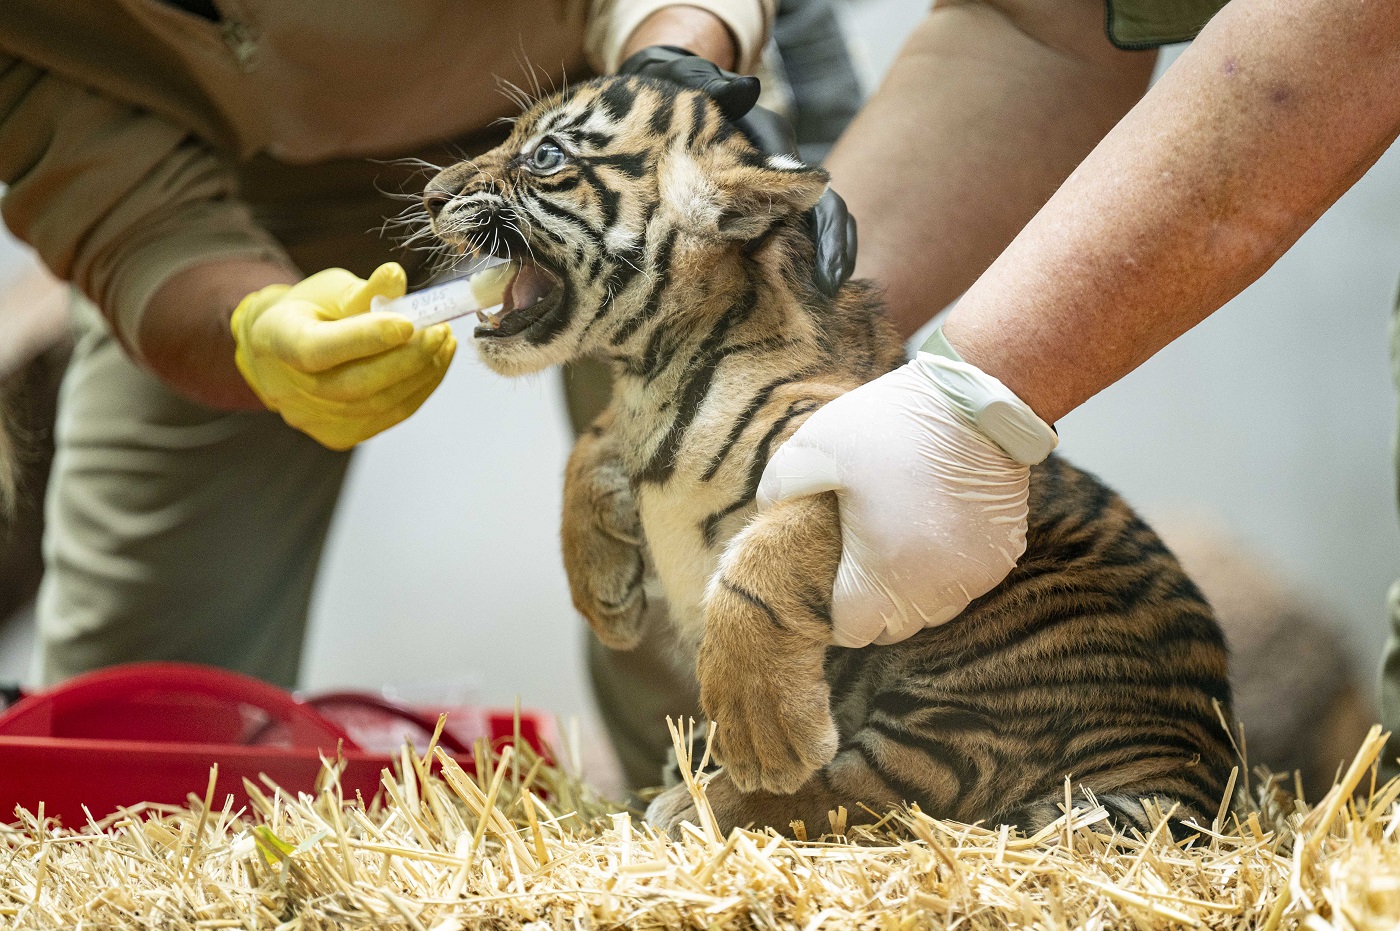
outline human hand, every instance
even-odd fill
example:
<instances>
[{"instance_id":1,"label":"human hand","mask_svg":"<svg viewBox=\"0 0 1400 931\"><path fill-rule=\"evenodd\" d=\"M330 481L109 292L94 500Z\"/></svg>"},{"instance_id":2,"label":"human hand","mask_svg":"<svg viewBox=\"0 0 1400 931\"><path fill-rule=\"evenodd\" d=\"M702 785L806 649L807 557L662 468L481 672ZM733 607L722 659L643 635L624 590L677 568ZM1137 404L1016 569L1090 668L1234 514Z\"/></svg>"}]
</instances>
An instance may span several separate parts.
<instances>
[{"instance_id":1,"label":"human hand","mask_svg":"<svg viewBox=\"0 0 1400 931\"><path fill-rule=\"evenodd\" d=\"M291 286L275 284L250 294L238 306L231 319L238 370L266 407L281 414L284 420L330 449L346 450L405 419L415 411L440 383L455 352L456 340L446 323L415 332L412 323L400 315L386 312L368 313L372 297L396 298L406 293L406 275L397 263L385 263L364 280L343 269L327 269Z\"/></svg>"},{"instance_id":2,"label":"human hand","mask_svg":"<svg viewBox=\"0 0 1400 931\"><path fill-rule=\"evenodd\" d=\"M632 74L664 80L705 93L715 100L726 117L764 154L799 158L795 135L790 123L778 114L756 105L760 92L759 79L728 71L684 49L672 46L656 45L641 49L623 62L619 74ZM833 297L854 271L857 253L857 224L839 195L829 188L809 214L810 235L816 248L813 282L825 294Z\"/></svg>"},{"instance_id":3,"label":"human hand","mask_svg":"<svg viewBox=\"0 0 1400 931\"><path fill-rule=\"evenodd\" d=\"M916 360L838 398L814 413L769 461L757 492L760 510L777 501L832 490L838 497L843 551L836 578L832 608L835 644L847 647L896 643L925 628L947 622L1004 579L1025 550L1029 465L1044 458L1056 442L1053 431L1000 382L967 363L920 352Z\"/></svg>"}]
</instances>

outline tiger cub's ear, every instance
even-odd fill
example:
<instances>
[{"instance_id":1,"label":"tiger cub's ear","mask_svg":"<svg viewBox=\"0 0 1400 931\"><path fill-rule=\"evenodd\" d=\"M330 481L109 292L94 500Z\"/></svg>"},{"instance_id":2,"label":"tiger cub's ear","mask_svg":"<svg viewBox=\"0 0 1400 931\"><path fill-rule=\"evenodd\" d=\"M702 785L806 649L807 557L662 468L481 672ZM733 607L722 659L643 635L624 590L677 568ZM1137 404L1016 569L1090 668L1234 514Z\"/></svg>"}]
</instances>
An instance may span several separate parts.
<instances>
[{"instance_id":1,"label":"tiger cub's ear","mask_svg":"<svg viewBox=\"0 0 1400 931\"><path fill-rule=\"evenodd\" d=\"M713 180L719 193L718 233L724 238L750 240L761 236L780 220L804 213L816 204L826 189L829 177L824 170L806 165L789 156L764 156L725 166Z\"/></svg>"}]
</instances>

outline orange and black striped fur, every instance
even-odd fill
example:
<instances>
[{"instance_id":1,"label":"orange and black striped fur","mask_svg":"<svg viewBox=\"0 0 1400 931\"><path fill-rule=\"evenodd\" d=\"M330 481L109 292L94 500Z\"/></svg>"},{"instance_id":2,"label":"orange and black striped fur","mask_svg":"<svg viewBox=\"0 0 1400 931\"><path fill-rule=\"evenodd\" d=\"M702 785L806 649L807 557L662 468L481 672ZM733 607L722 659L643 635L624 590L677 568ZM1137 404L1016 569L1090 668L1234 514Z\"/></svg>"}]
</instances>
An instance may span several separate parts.
<instances>
[{"instance_id":1,"label":"orange and black striped fur","mask_svg":"<svg viewBox=\"0 0 1400 931\"><path fill-rule=\"evenodd\" d=\"M902 349L869 284L851 283L832 301L813 289L805 215L826 187L821 170L757 153L704 95L637 78L596 80L537 103L518 121L507 143L481 158L443 170L427 187L437 236L451 246L510 253L525 262L534 295L476 334L480 357L502 374L517 375L585 356L606 358L616 374L612 404L576 445L567 468L562 540L574 602L606 644L626 650L639 640L647 577L660 580L678 636L694 660L722 766L707 793L723 828L752 823L784 829L797 819L818 831L838 804L853 814L913 801L934 816L1038 826L1059 816L1066 776L1097 797L1117 825L1145 828L1145 798L1183 820L1213 816L1232 765L1213 701L1229 704L1225 645L1209 606L1156 536L1116 495L1091 476L1054 457L1032 471L1028 551L1010 577L955 621L889 647L832 648L829 606L840 550L838 511L831 493L754 511L755 487L770 454L824 403L902 363ZM695 815L683 787L661 794L647 815L668 829Z\"/></svg>"}]
</instances>

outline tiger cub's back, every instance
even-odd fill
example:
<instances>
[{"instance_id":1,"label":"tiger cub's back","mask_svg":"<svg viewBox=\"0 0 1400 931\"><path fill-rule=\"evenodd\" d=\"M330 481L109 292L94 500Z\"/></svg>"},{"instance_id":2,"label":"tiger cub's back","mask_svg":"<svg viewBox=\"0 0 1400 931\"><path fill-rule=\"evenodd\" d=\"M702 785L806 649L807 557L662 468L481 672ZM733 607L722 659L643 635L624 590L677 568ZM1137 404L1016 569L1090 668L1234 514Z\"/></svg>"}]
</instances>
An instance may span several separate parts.
<instances>
[{"instance_id":1,"label":"tiger cub's back","mask_svg":"<svg viewBox=\"0 0 1400 931\"><path fill-rule=\"evenodd\" d=\"M887 780L906 779L893 748L907 745L948 764L948 772L929 773L935 780L956 779L956 809L937 814L964 820L1003 819L1034 828L1059 816L1065 776L1094 792L1119 824L1148 827L1139 798L1159 798L1164 809L1179 802L1177 820L1214 816L1234 761L1221 717L1231 712L1225 640L1208 604L1158 537L1122 500L1095 477L1054 456L1031 471L1027 552L1009 577L955 620L886 649L833 650L827 667L842 743L857 746ZM909 785L910 797L930 795Z\"/></svg>"}]
</instances>

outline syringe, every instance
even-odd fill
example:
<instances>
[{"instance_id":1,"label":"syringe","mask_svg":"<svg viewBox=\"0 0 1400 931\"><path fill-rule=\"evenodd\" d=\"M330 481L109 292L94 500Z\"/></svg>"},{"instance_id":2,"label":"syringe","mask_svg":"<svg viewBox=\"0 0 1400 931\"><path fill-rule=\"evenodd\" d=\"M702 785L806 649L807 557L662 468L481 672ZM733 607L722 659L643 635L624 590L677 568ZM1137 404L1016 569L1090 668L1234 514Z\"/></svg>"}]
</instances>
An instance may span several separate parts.
<instances>
[{"instance_id":1,"label":"syringe","mask_svg":"<svg viewBox=\"0 0 1400 931\"><path fill-rule=\"evenodd\" d=\"M511 282L516 266L505 259L493 258L474 274L391 299L376 297L371 300L371 311L390 311L408 318L419 330L475 312L489 314L501 308L505 292Z\"/></svg>"}]
</instances>

